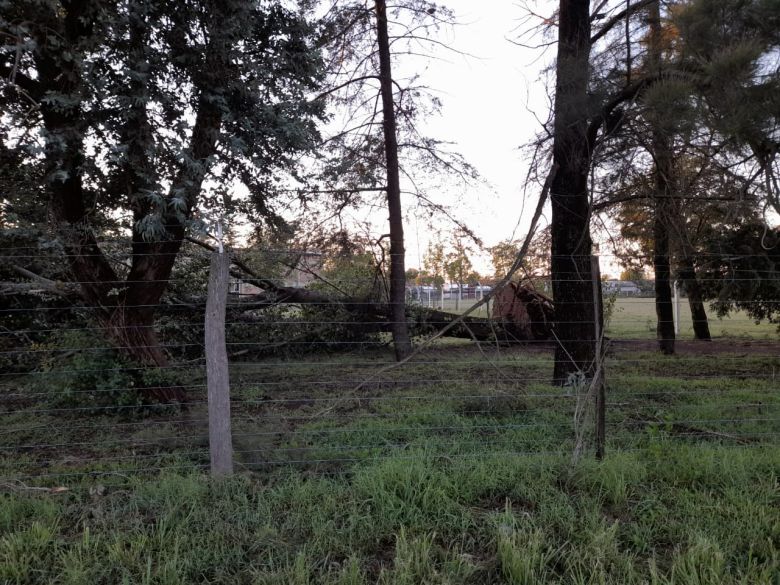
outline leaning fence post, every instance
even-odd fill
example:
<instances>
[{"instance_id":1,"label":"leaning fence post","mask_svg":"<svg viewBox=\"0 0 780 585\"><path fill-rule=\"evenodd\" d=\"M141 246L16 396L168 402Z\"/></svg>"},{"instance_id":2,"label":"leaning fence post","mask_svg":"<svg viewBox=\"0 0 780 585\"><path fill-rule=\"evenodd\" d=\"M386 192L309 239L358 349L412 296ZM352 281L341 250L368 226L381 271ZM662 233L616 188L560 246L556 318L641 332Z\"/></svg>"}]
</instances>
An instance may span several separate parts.
<instances>
[{"instance_id":1,"label":"leaning fence post","mask_svg":"<svg viewBox=\"0 0 780 585\"><path fill-rule=\"evenodd\" d=\"M603 322L602 301L602 293L599 257L592 254L591 262L593 293L595 348L594 381L596 385L595 400L595 436L596 458L600 460L604 458L605 442L605 411L606 407L605 384L603 368L604 354Z\"/></svg>"},{"instance_id":2,"label":"leaning fence post","mask_svg":"<svg viewBox=\"0 0 780 585\"><path fill-rule=\"evenodd\" d=\"M233 458L231 428L228 363L225 339L225 319L229 278L229 254L224 251L220 237L219 250L212 253L209 278L205 322L205 344L208 394L209 444L211 471L212 475L217 476L231 475L233 471Z\"/></svg>"}]
</instances>

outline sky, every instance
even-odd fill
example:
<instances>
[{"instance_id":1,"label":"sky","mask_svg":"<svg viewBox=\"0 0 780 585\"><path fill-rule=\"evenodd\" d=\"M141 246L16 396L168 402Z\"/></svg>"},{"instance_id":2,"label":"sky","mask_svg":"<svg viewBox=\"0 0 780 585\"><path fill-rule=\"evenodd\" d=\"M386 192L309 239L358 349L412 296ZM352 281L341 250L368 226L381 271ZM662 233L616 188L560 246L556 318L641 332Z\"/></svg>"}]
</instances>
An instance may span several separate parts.
<instances>
[{"instance_id":1,"label":"sky","mask_svg":"<svg viewBox=\"0 0 780 585\"><path fill-rule=\"evenodd\" d=\"M424 131L428 136L455 142L454 148L476 167L485 183L461 193L461 201L453 210L489 247L508 237L522 238L525 234L538 194L537 186L530 186L524 206L523 188L528 167L520 147L531 140L541 128L539 119L546 119L549 108L547 93L541 79L543 66L550 62L551 52L524 48L510 42L530 25L522 20L526 14L520 4L505 1L479 2L472 0L446 0L441 3L454 11L458 25L449 30L440 31L440 39L455 50L437 49L434 60L425 63L419 59L399 66L422 68L421 82L436 90L443 103L441 115L428 120ZM423 222L417 223L412 215L407 221L407 266L418 266L431 234ZM492 273L488 257L474 257L475 267L481 272ZM555 2L539 2L534 9L547 16L554 10Z\"/></svg>"},{"instance_id":2,"label":"sky","mask_svg":"<svg viewBox=\"0 0 780 585\"><path fill-rule=\"evenodd\" d=\"M429 87L442 103L441 113L424 120L420 129L421 135L453 143L452 148L478 171L481 180L464 189L457 180L445 182L450 187L425 193L434 200L451 206L452 215L468 226L483 243L482 253L472 245L471 263L480 274L490 276L494 271L486 248L506 239L520 239L525 236L539 191L538 185L530 185L524 201L524 186L528 165L521 147L535 137L550 112L547 91L541 79L542 71L553 57L553 51L532 50L510 42L539 22L539 18L528 19L528 13L519 2L504 0L439 0L438 4L453 11L456 26L439 28L431 36L445 46L428 45L416 48L423 56L393 55L393 76L399 80L418 74L417 84ZM430 241L440 238L445 242L457 227L442 217L432 231L426 218L417 219L415 201L411 195L404 193L406 267L420 268ZM374 234L387 233L387 216L373 208L347 210L356 227L370 224ZM549 0L528 0L536 14L550 16L558 4Z\"/></svg>"},{"instance_id":3,"label":"sky","mask_svg":"<svg viewBox=\"0 0 780 585\"><path fill-rule=\"evenodd\" d=\"M443 105L441 114L425 121L422 133L433 138L454 142L453 148L478 170L484 182L464 190L455 187L435 194L434 199L454 201L453 215L468 226L483 242L485 249L505 239L523 240L541 188L535 183L524 189L528 167L527 154L520 150L542 130L542 122L548 118L551 105L543 74L554 60L555 44L536 49L517 45L518 40L539 44L546 40L537 35L531 39L529 32L553 14L558 3L551 0L439 0L439 4L453 10L457 26L441 30L435 38L451 49L436 48L429 59L397 55L393 61L394 76L419 73L419 82L435 90ZM438 236L423 217L419 222L415 217L413 196L405 194L404 203L407 211L405 224L406 266L420 268L429 242ZM622 270L617 259L602 245L601 273L615 279ZM493 275L488 252L472 255L473 266L480 274ZM385 233L387 218L379 214L374 224L378 233ZM455 230L454 225L443 220L440 224L444 238Z\"/></svg>"}]
</instances>

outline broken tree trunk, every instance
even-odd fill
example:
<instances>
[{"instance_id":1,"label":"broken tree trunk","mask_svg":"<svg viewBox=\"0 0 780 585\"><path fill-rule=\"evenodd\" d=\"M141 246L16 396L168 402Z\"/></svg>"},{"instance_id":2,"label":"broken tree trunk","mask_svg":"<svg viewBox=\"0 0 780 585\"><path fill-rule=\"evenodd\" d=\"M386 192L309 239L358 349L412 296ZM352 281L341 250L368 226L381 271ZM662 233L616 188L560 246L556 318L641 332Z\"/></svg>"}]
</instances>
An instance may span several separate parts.
<instances>
[{"instance_id":1,"label":"broken tree trunk","mask_svg":"<svg viewBox=\"0 0 780 585\"><path fill-rule=\"evenodd\" d=\"M447 331L446 336L485 341L519 341L542 340L550 338L555 315L553 300L525 285L510 283L499 293L504 303L494 302L493 318L464 317L459 325ZM230 274L264 290L261 294L245 297L228 305L228 312L244 313L280 304L312 305L342 309L357 318L354 327L366 333L377 332L392 332L391 325L393 319L391 306L383 303L366 302L366 299L329 295L323 292L297 287L280 286L272 280L263 278L252 270L246 263L234 255L231 260L236 269ZM410 335L416 336L433 333L458 319L458 315L430 308L406 305L405 310ZM193 238L187 238L192 242L213 252L214 247ZM517 318L511 311L520 311L521 305L528 318ZM184 308L189 312L198 302Z\"/></svg>"},{"instance_id":2,"label":"broken tree trunk","mask_svg":"<svg viewBox=\"0 0 780 585\"><path fill-rule=\"evenodd\" d=\"M417 336L431 334L460 319L456 326L447 331L446 336L481 341L498 341L507 342L541 340L550 339L555 309L550 299L530 289L512 283L494 304L493 316L489 318L467 317L431 308L407 305L405 309L410 335ZM229 310L243 312L262 309L274 304L291 304L325 306L343 310L355 318L355 323L349 327L360 333L392 332L392 311L389 305L382 303L367 303L361 299L334 298L320 292L292 287L278 287L276 292L252 296L230 305Z\"/></svg>"},{"instance_id":3,"label":"broken tree trunk","mask_svg":"<svg viewBox=\"0 0 780 585\"><path fill-rule=\"evenodd\" d=\"M503 326L512 329L516 329L523 339L546 339L550 337L552 324L554 320L554 308L552 300L548 297L526 286L511 282L495 295L492 315L493 319L499 320Z\"/></svg>"}]
</instances>

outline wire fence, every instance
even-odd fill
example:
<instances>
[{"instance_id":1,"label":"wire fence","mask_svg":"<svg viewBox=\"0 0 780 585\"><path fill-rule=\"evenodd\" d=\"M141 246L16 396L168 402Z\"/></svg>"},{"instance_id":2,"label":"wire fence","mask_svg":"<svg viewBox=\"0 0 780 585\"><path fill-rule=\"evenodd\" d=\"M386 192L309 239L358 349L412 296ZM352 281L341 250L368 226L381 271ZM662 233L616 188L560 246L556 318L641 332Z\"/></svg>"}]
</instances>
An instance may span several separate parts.
<instances>
[{"instance_id":1,"label":"wire fence","mask_svg":"<svg viewBox=\"0 0 780 585\"><path fill-rule=\"evenodd\" d=\"M231 272L224 313L231 453L233 469L262 473L346 474L388 458L478 459L490 454L511 457L571 457L585 437L586 453L592 450L594 413L585 388L551 386L556 344L566 341L554 336L522 338L484 333L441 338L427 345L423 342L491 292L490 285L456 286L431 297L431 290L409 285L410 326L425 321L414 340L423 347L402 364L394 361L386 303L387 283L380 270L329 270L329 259L319 256L315 262L275 270L260 288L257 276ZM0 290L0 472L5 482L52 484L87 481L99 476L208 469L214 441L208 430L214 421L206 354L215 348L206 341L208 254L187 249L170 279L65 282L5 275ZM677 342L675 356L657 354L655 300L650 296L618 293L605 283L605 453L629 451L661 452L669 445L726 444L750 449L777 448L780 431L780 346L776 324L760 322L741 309L719 319L708 306L708 322L713 341L694 341L689 300L681 289L674 298ZM62 258L30 248L5 249L6 261L31 266L62 262ZM471 327L498 328L506 318L494 299L471 314ZM163 283L167 292L156 302L130 302L127 291ZM89 302L70 288L104 285L115 290L100 302ZM740 302L742 309L753 303L772 306L780 300L762 298ZM528 315L525 326L549 325ZM138 362L157 356L155 368ZM751 280L749 270L729 277Z\"/></svg>"}]
</instances>

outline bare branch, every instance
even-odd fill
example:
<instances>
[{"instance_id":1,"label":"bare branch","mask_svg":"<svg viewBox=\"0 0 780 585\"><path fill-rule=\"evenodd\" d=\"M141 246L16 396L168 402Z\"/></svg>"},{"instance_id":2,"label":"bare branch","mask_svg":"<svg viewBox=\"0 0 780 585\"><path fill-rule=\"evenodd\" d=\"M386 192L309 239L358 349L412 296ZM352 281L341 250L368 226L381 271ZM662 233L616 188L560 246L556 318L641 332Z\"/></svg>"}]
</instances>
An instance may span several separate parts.
<instances>
[{"instance_id":1,"label":"bare branch","mask_svg":"<svg viewBox=\"0 0 780 585\"><path fill-rule=\"evenodd\" d=\"M336 86L325 91L314 97L312 101L317 101L350 85L359 82L369 80L377 80L380 78L376 75L366 75L350 79Z\"/></svg>"},{"instance_id":2,"label":"bare branch","mask_svg":"<svg viewBox=\"0 0 780 585\"><path fill-rule=\"evenodd\" d=\"M51 280L15 264L8 264L10 268L22 276L35 282L34 286L29 283L3 283L4 289L15 288L21 291L29 292L34 289L41 290L59 295L64 297L73 299L74 296L80 296L80 292L77 286L70 283Z\"/></svg>"},{"instance_id":3,"label":"bare branch","mask_svg":"<svg viewBox=\"0 0 780 585\"><path fill-rule=\"evenodd\" d=\"M590 44L593 45L602 38L623 19L629 17L639 10L658 0L641 0L633 5L629 5L626 9L616 14L603 24L598 31L591 36L590 40Z\"/></svg>"}]
</instances>

